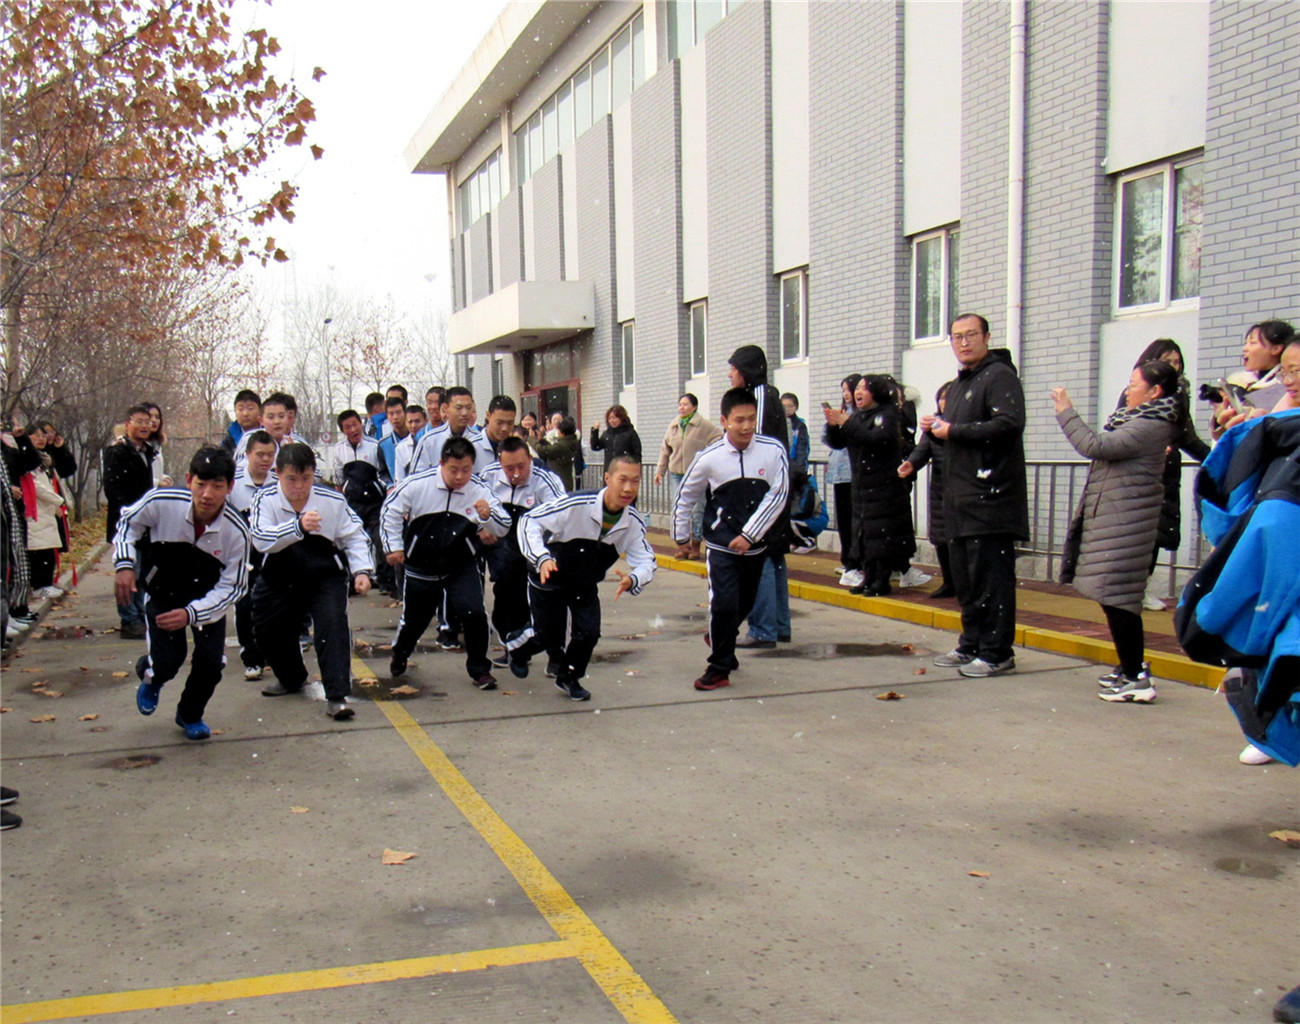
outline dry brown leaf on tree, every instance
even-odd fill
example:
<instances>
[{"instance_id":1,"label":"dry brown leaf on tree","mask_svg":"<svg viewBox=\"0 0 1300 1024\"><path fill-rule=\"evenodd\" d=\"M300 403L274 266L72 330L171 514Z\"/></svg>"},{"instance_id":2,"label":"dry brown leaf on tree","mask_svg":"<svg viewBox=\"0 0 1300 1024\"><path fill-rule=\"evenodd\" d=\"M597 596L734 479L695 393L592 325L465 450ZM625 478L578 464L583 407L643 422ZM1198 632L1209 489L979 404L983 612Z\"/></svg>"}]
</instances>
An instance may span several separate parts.
<instances>
[{"instance_id":1,"label":"dry brown leaf on tree","mask_svg":"<svg viewBox=\"0 0 1300 1024\"><path fill-rule=\"evenodd\" d=\"M381 857L381 864L386 865L401 865L418 855L412 852L395 851L391 849L385 848Z\"/></svg>"}]
</instances>

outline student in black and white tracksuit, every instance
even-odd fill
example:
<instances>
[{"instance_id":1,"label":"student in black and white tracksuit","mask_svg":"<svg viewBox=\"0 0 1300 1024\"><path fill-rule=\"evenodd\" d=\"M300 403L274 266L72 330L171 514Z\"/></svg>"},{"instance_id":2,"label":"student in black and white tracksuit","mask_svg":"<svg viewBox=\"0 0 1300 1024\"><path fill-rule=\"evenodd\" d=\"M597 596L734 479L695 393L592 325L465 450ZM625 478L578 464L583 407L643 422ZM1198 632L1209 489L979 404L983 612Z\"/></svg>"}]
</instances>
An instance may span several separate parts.
<instances>
[{"instance_id":1,"label":"student in black and white tracksuit","mask_svg":"<svg viewBox=\"0 0 1300 1024\"><path fill-rule=\"evenodd\" d=\"M481 536L485 557L493 583L493 603L491 622L502 643L512 635L528 627L530 620L528 597L528 564L520 551L517 534L519 519L532 509L565 496L564 486L558 477L533 463L531 454L525 440L511 436L502 441L499 450L499 461L492 463L483 474L483 479L513 520L511 530L505 538L497 541Z\"/></svg>"},{"instance_id":2,"label":"student in black and white tracksuit","mask_svg":"<svg viewBox=\"0 0 1300 1024\"><path fill-rule=\"evenodd\" d=\"M497 458L492 446L482 429L475 424L476 408L472 394L467 388L457 386L447 390L440 408L443 422L425 434L418 444L409 469L412 474L432 469L440 466L443 447L452 438L462 437L471 442L475 450L475 470L480 473Z\"/></svg>"},{"instance_id":3,"label":"student in black and white tracksuit","mask_svg":"<svg viewBox=\"0 0 1300 1024\"><path fill-rule=\"evenodd\" d=\"M346 703L351 687L351 636L347 618L349 577L358 596L369 592L373 568L369 539L360 520L338 491L315 484L316 459L309 445L283 444L276 456L277 485L260 489L254 497L251 512L252 543L264 556L261 574L252 594L256 642L277 680L261 692L270 697L301 691L308 677L298 639L304 613L311 614L315 648L330 717L341 721L354 716L354 709Z\"/></svg>"},{"instance_id":4,"label":"student in black and white tracksuit","mask_svg":"<svg viewBox=\"0 0 1300 1024\"><path fill-rule=\"evenodd\" d=\"M137 709L147 716L157 709L161 687L175 677L187 657L186 627L193 633L194 647L191 669L177 707L176 722L191 740L208 739L211 731L203 721L205 707L220 680L225 661L225 613L246 590L249 532L242 518L226 501L234 476L234 459L225 449L213 446L200 449L191 461L186 487L154 488L122 512L114 539L115 589L119 606L130 602L138 587L146 593L145 614L147 651L136 664L141 682L136 695ZM137 557L141 575L136 579Z\"/></svg>"},{"instance_id":5,"label":"student in black and white tracksuit","mask_svg":"<svg viewBox=\"0 0 1300 1024\"><path fill-rule=\"evenodd\" d=\"M710 589L710 655L705 673L693 683L697 690L712 690L729 685L729 673L739 667L734 652L739 626L751 611L763 569L764 539L783 513L788 493L788 455L784 442L757 433L757 406L752 391L737 386L724 393L721 408L724 436L700 452L689 467L678 492L673 515L673 539L681 545L689 541L691 512L698 500L707 495L703 529Z\"/></svg>"},{"instance_id":6,"label":"student in black and white tracksuit","mask_svg":"<svg viewBox=\"0 0 1300 1024\"><path fill-rule=\"evenodd\" d=\"M390 674L401 677L418 640L441 608L447 620L459 622L464 629L467 671L475 686L485 691L497 688L488 657L488 629L478 557L477 537L480 531L501 539L509 533L512 520L485 483L473 473L475 449L466 438L454 438L443 447L439 468L406 477L386 499L380 515L388 563L405 565L402 615L392 649Z\"/></svg>"},{"instance_id":7,"label":"student in black and white tracksuit","mask_svg":"<svg viewBox=\"0 0 1300 1024\"><path fill-rule=\"evenodd\" d=\"M245 433L241 439L246 439L245 458L237 467L228 503L239 512L245 523L249 522L253 497L262 486L276 483L272 473L277 447L270 435L258 428ZM246 680L261 679L266 662L257 646L252 620L252 592L259 574L262 562L262 554L250 545L248 585L244 594L234 605L236 631Z\"/></svg>"},{"instance_id":8,"label":"student in black and white tracksuit","mask_svg":"<svg viewBox=\"0 0 1300 1024\"><path fill-rule=\"evenodd\" d=\"M615 571L619 579L614 599L626 592L637 595L652 581L656 568L655 554L646 540L646 519L632 505L639 491L641 466L635 459L623 454L611 460L602 491L576 493L536 508L522 517L517 531L521 552L530 565L529 592L531 627L507 641L511 671L520 678L527 676L529 658L542 650L560 652L556 685L574 701L586 701L592 695L580 685L600 634L601 615L597 587L620 556L626 558L630 572ZM570 638L565 647L566 627Z\"/></svg>"},{"instance_id":9,"label":"student in black and white tracksuit","mask_svg":"<svg viewBox=\"0 0 1300 1024\"><path fill-rule=\"evenodd\" d=\"M394 479L379 442L364 435L361 417L355 410L348 409L338 415L337 423L344 436L332 449L334 483L361 520L371 541L377 582L382 590L393 590L393 574L386 564L379 563L383 554L382 539L379 528L379 514L382 503Z\"/></svg>"}]
</instances>

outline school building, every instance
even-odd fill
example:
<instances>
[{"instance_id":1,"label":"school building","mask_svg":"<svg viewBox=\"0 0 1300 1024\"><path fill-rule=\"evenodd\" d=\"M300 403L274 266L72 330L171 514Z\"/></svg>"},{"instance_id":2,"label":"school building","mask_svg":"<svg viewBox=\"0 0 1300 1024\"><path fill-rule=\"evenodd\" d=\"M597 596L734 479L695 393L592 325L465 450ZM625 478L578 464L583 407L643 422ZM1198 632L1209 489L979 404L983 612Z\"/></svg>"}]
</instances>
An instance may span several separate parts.
<instances>
[{"instance_id":1,"label":"school building","mask_svg":"<svg viewBox=\"0 0 1300 1024\"><path fill-rule=\"evenodd\" d=\"M695 392L712 418L726 382L726 357L741 343L764 345L777 388L796 392L817 439L820 401L838 402L840 379L851 372L889 372L921 391L930 412L936 387L956 373L945 327L955 311L981 311L1020 367L1030 410L1026 446L1031 460L1070 458L1047 392L1065 384L1080 408L1102 414L1112 408L1140 349L1159 336L1180 342L1194 383L1238 369L1243 330L1260 319L1300 317L1300 3L1115 0L879 0L654 0L644 3L550 0L508 4L405 149L413 172L444 176L448 205L447 233L453 271L450 346L481 407L494 392L525 396L526 408L566 410L587 428L615 402L627 406L651 457L683 391Z\"/></svg>"}]
</instances>

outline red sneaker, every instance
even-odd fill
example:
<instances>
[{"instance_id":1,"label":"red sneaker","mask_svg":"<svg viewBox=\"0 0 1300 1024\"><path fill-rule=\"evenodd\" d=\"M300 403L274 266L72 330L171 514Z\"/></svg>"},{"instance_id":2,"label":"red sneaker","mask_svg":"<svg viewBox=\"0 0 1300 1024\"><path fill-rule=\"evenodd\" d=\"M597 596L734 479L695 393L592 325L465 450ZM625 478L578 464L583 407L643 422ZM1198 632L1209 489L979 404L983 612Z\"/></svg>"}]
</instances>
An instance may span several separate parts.
<instances>
[{"instance_id":1,"label":"red sneaker","mask_svg":"<svg viewBox=\"0 0 1300 1024\"><path fill-rule=\"evenodd\" d=\"M710 668L699 678L693 684L695 689L701 691L710 691L725 687L730 685L729 677L717 674Z\"/></svg>"}]
</instances>

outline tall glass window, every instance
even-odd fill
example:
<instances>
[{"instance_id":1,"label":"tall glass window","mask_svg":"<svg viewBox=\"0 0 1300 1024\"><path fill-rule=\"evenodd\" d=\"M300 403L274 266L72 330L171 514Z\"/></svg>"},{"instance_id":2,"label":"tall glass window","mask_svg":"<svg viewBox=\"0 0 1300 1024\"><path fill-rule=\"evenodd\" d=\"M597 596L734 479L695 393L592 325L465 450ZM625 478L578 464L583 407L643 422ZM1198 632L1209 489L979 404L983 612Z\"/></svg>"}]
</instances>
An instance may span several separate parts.
<instances>
[{"instance_id":1,"label":"tall glass window","mask_svg":"<svg viewBox=\"0 0 1300 1024\"><path fill-rule=\"evenodd\" d=\"M609 55L608 50L603 50L592 60L592 99L593 123L600 117L610 112L610 84Z\"/></svg>"},{"instance_id":2,"label":"tall glass window","mask_svg":"<svg viewBox=\"0 0 1300 1024\"><path fill-rule=\"evenodd\" d=\"M634 333L634 321L627 321L622 326L621 348L622 374L622 386L626 388L634 386L635 382Z\"/></svg>"},{"instance_id":3,"label":"tall glass window","mask_svg":"<svg viewBox=\"0 0 1300 1024\"><path fill-rule=\"evenodd\" d=\"M575 121L575 137L585 132L592 122L591 86L590 81L591 75L590 66L586 66L575 75L573 82Z\"/></svg>"},{"instance_id":4,"label":"tall glass window","mask_svg":"<svg viewBox=\"0 0 1300 1024\"><path fill-rule=\"evenodd\" d=\"M573 128L573 109L572 82L567 82L561 89L557 95L557 118L559 146L563 147L572 141L574 137Z\"/></svg>"},{"instance_id":5,"label":"tall glass window","mask_svg":"<svg viewBox=\"0 0 1300 1024\"><path fill-rule=\"evenodd\" d=\"M1200 257L1202 228L1203 168L1200 160L1168 163L1121 176L1117 184L1117 236L1115 305L1119 312L1156 309L1179 301L1197 299L1200 291Z\"/></svg>"},{"instance_id":6,"label":"tall glass window","mask_svg":"<svg viewBox=\"0 0 1300 1024\"><path fill-rule=\"evenodd\" d=\"M690 329L691 373L693 377L707 373L706 350L707 312L707 301L701 301L690 306Z\"/></svg>"},{"instance_id":7,"label":"tall glass window","mask_svg":"<svg viewBox=\"0 0 1300 1024\"><path fill-rule=\"evenodd\" d=\"M780 277L780 320L781 356L783 361L801 360L807 357L806 336L806 271L800 270Z\"/></svg>"},{"instance_id":8,"label":"tall glass window","mask_svg":"<svg viewBox=\"0 0 1300 1024\"><path fill-rule=\"evenodd\" d=\"M914 342L939 341L946 337L948 325L958 311L959 295L959 231L955 226L917 236L913 239L912 278L912 337Z\"/></svg>"},{"instance_id":9,"label":"tall glass window","mask_svg":"<svg viewBox=\"0 0 1300 1024\"><path fill-rule=\"evenodd\" d=\"M611 109L616 109L627 100L631 93L632 85L632 66L631 31L630 26L615 36L611 44L611 60L612 88Z\"/></svg>"}]
</instances>

